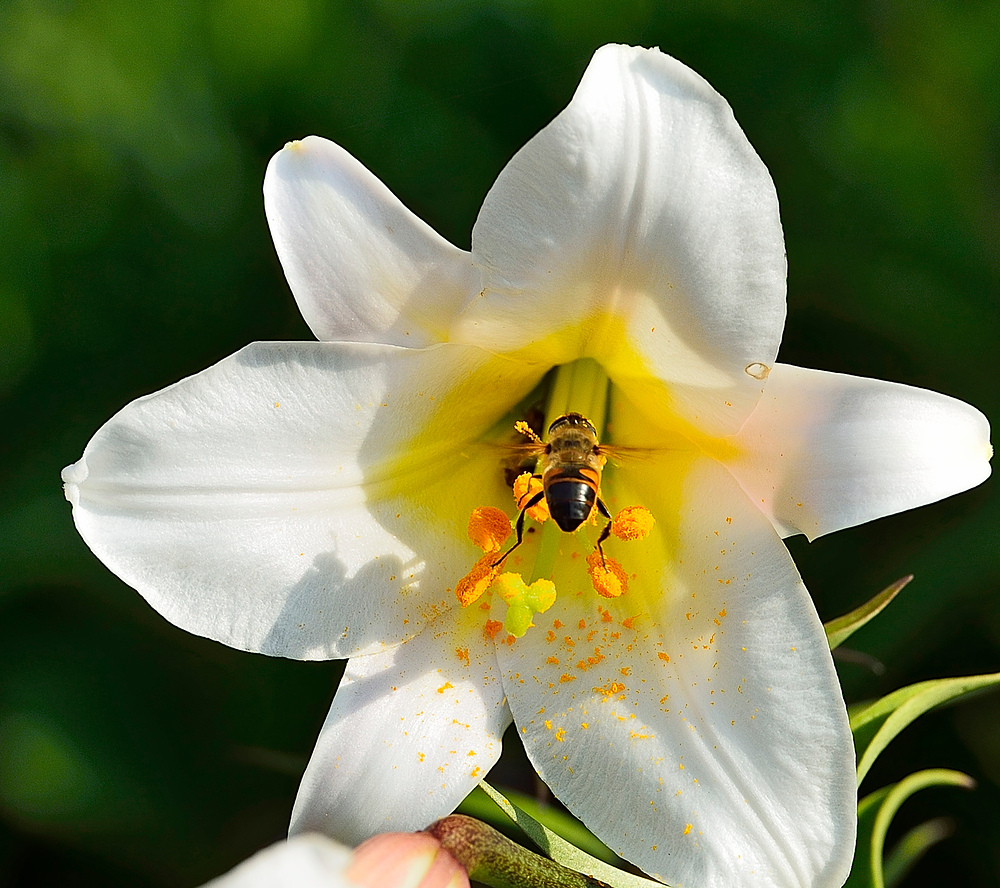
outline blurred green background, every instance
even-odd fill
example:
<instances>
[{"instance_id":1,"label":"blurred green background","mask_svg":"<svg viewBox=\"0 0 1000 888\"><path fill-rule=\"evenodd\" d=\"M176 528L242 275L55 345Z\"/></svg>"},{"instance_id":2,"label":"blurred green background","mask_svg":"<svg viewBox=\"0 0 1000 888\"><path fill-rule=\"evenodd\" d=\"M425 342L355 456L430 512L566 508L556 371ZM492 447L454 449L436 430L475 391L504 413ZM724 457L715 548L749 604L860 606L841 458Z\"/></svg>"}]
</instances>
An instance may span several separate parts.
<instances>
[{"instance_id":1,"label":"blurred green background","mask_svg":"<svg viewBox=\"0 0 1000 888\"><path fill-rule=\"evenodd\" d=\"M789 318L781 357L785 361L931 387L973 403L994 419L1000 415L998 295L1000 276L1000 3L973 0L899 3L702 0L633 3L320 0L2 0L0 7L0 396L2 403L0 534L0 884L195 886L284 832L297 780L340 673L338 664L303 664L238 653L174 629L97 562L76 535L58 478L99 425L130 400L203 368L254 339L308 339L271 247L259 193L266 161L285 141L314 132L332 138L361 159L414 211L456 244L466 248L480 202L507 158L566 104L594 48L611 40L659 46L698 70L724 95L777 182L789 254ZM839 615L906 572L918 576L896 604L849 644L887 666L881 677L856 662L839 665L849 700L874 696L916 679L1000 669L1000 499L992 481L969 494L815 542L788 541L824 618ZM868 790L922 767L950 766L977 776L978 790L931 789L902 809L900 829L942 812L955 819L956 835L932 851L905 884L995 885L1000 879L1000 699L994 695L934 714L904 733L865 783ZM525 780L516 742L503 762L502 780Z\"/></svg>"}]
</instances>

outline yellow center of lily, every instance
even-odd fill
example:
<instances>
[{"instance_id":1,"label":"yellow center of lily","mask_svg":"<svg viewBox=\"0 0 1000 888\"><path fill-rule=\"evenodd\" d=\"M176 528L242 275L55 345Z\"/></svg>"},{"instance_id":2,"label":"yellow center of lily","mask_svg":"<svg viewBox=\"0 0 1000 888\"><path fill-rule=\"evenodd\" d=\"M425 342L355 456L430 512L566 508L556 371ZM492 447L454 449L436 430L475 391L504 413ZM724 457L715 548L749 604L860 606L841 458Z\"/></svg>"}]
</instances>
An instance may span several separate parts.
<instances>
[{"instance_id":1,"label":"yellow center of lily","mask_svg":"<svg viewBox=\"0 0 1000 888\"><path fill-rule=\"evenodd\" d=\"M504 621L487 620L483 631L492 638L504 627L510 641L523 636L532 625L533 614L547 611L556 600L556 588L553 575L561 530L552 522L543 484L539 476L526 472L516 478L513 487L514 501L531 521L544 525L534 566L534 579L529 585L518 572L501 572L506 557L512 550L502 551L512 532L511 519L497 507L481 506L473 509L468 526L469 538L485 553L455 586L455 594L463 608L477 601L488 591L495 592L508 607ZM583 359L558 368L549 401L546 428L558 417L575 412L583 413L596 430L603 430L609 387L608 376L594 360ZM604 553L601 542L611 535L622 541L640 540L648 536L656 519L644 506L634 505L623 509L609 521L596 546L586 560L588 575L597 594L605 598L618 598L628 592L629 576L620 562ZM593 490L597 500L584 524L595 523L598 510L604 508L599 488ZM539 446L543 443L522 421L515 427Z\"/></svg>"}]
</instances>

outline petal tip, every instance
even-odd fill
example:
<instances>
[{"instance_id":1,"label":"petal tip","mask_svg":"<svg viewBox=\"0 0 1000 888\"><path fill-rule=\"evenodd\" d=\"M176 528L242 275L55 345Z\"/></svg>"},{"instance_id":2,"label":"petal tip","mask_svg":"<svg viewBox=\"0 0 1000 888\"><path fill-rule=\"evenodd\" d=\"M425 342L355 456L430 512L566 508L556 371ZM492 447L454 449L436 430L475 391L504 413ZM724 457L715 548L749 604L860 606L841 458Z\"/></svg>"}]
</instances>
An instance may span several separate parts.
<instances>
[{"instance_id":1,"label":"petal tip","mask_svg":"<svg viewBox=\"0 0 1000 888\"><path fill-rule=\"evenodd\" d=\"M79 499L79 485L85 481L89 474L89 469L85 459L81 458L79 461L64 468L61 473L61 477L64 487L64 494L66 498L71 504L76 505Z\"/></svg>"},{"instance_id":2,"label":"petal tip","mask_svg":"<svg viewBox=\"0 0 1000 888\"><path fill-rule=\"evenodd\" d=\"M319 138L314 136L308 136L301 139L296 139L286 142L282 150L294 153L304 153L307 149L307 142L312 139Z\"/></svg>"},{"instance_id":3,"label":"petal tip","mask_svg":"<svg viewBox=\"0 0 1000 888\"><path fill-rule=\"evenodd\" d=\"M297 161L307 161L325 146L332 144L328 140L316 135L309 135L299 139L289 140L281 149L272 156L266 176L272 172L272 168L281 163L291 163Z\"/></svg>"}]
</instances>

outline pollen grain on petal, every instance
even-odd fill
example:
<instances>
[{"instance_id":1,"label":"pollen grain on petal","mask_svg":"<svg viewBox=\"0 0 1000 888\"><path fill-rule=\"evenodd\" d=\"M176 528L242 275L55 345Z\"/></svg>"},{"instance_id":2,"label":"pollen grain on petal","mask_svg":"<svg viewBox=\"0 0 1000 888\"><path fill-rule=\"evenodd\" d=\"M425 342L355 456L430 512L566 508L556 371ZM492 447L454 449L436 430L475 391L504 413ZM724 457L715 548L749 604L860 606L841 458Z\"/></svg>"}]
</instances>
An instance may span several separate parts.
<instances>
[{"instance_id":1,"label":"pollen grain on petal","mask_svg":"<svg viewBox=\"0 0 1000 888\"><path fill-rule=\"evenodd\" d=\"M606 598L617 598L627 592L628 584L628 576L619 562L608 556L602 557L599 551L595 550L587 558L588 571L593 585L599 595Z\"/></svg>"},{"instance_id":2,"label":"pollen grain on petal","mask_svg":"<svg viewBox=\"0 0 1000 888\"><path fill-rule=\"evenodd\" d=\"M503 628L503 624L502 622L490 619L486 621L483 631L485 636L490 639L494 639Z\"/></svg>"},{"instance_id":3,"label":"pollen grain on petal","mask_svg":"<svg viewBox=\"0 0 1000 888\"><path fill-rule=\"evenodd\" d=\"M474 508L468 521L468 535L475 545L485 552L490 553L499 551L512 532L510 521L506 514L499 509L487 506Z\"/></svg>"},{"instance_id":4,"label":"pollen grain on petal","mask_svg":"<svg viewBox=\"0 0 1000 888\"><path fill-rule=\"evenodd\" d=\"M602 702L606 702L626 690L626 686L623 682L614 681L604 686L593 687L592 690L602 696ZM624 699L624 697L619 697L619 699Z\"/></svg>"},{"instance_id":5,"label":"pollen grain on petal","mask_svg":"<svg viewBox=\"0 0 1000 888\"><path fill-rule=\"evenodd\" d=\"M622 509L614 518L612 522L611 531L616 537L624 541L628 541L642 539L648 536L656 520L650 511L642 506L636 505Z\"/></svg>"}]
</instances>

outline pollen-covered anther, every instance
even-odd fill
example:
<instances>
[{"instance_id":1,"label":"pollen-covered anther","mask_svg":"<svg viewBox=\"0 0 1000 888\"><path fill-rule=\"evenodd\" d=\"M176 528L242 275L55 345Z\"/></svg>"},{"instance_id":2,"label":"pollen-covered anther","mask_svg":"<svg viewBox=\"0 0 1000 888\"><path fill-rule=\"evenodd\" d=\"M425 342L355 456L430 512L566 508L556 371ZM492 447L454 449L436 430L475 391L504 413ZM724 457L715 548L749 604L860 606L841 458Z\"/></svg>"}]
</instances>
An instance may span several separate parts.
<instances>
[{"instance_id":1,"label":"pollen-covered anther","mask_svg":"<svg viewBox=\"0 0 1000 888\"><path fill-rule=\"evenodd\" d=\"M543 491L543 485L541 480L535 477L529 472L524 472L515 479L513 487L513 492L515 500L519 509L533 497ZM538 503L527 510L528 517L541 524L551 516L544 496Z\"/></svg>"},{"instance_id":2,"label":"pollen-covered anther","mask_svg":"<svg viewBox=\"0 0 1000 888\"><path fill-rule=\"evenodd\" d=\"M600 596L607 598L615 598L619 597L627 592L628 584L628 577L621 564L609 556L602 556L598 550L594 550L587 558L588 573L595 589Z\"/></svg>"},{"instance_id":3,"label":"pollen-covered anther","mask_svg":"<svg viewBox=\"0 0 1000 888\"><path fill-rule=\"evenodd\" d=\"M493 566L496 559L496 550L488 551L476 563L468 574L458 581L455 588L455 594L462 607L467 607L479 599L496 579L501 566Z\"/></svg>"},{"instance_id":4,"label":"pollen-covered anther","mask_svg":"<svg viewBox=\"0 0 1000 888\"><path fill-rule=\"evenodd\" d=\"M492 507L476 507L471 513L468 524L468 535L475 545L485 552L492 553L499 551L512 532L510 521L506 514L499 509Z\"/></svg>"},{"instance_id":5,"label":"pollen-covered anther","mask_svg":"<svg viewBox=\"0 0 1000 888\"><path fill-rule=\"evenodd\" d=\"M656 520L650 511L642 506L636 505L624 508L614 517L611 527L611 534L624 541L628 541L642 539L648 536Z\"/></svg>"}]
</instances>

